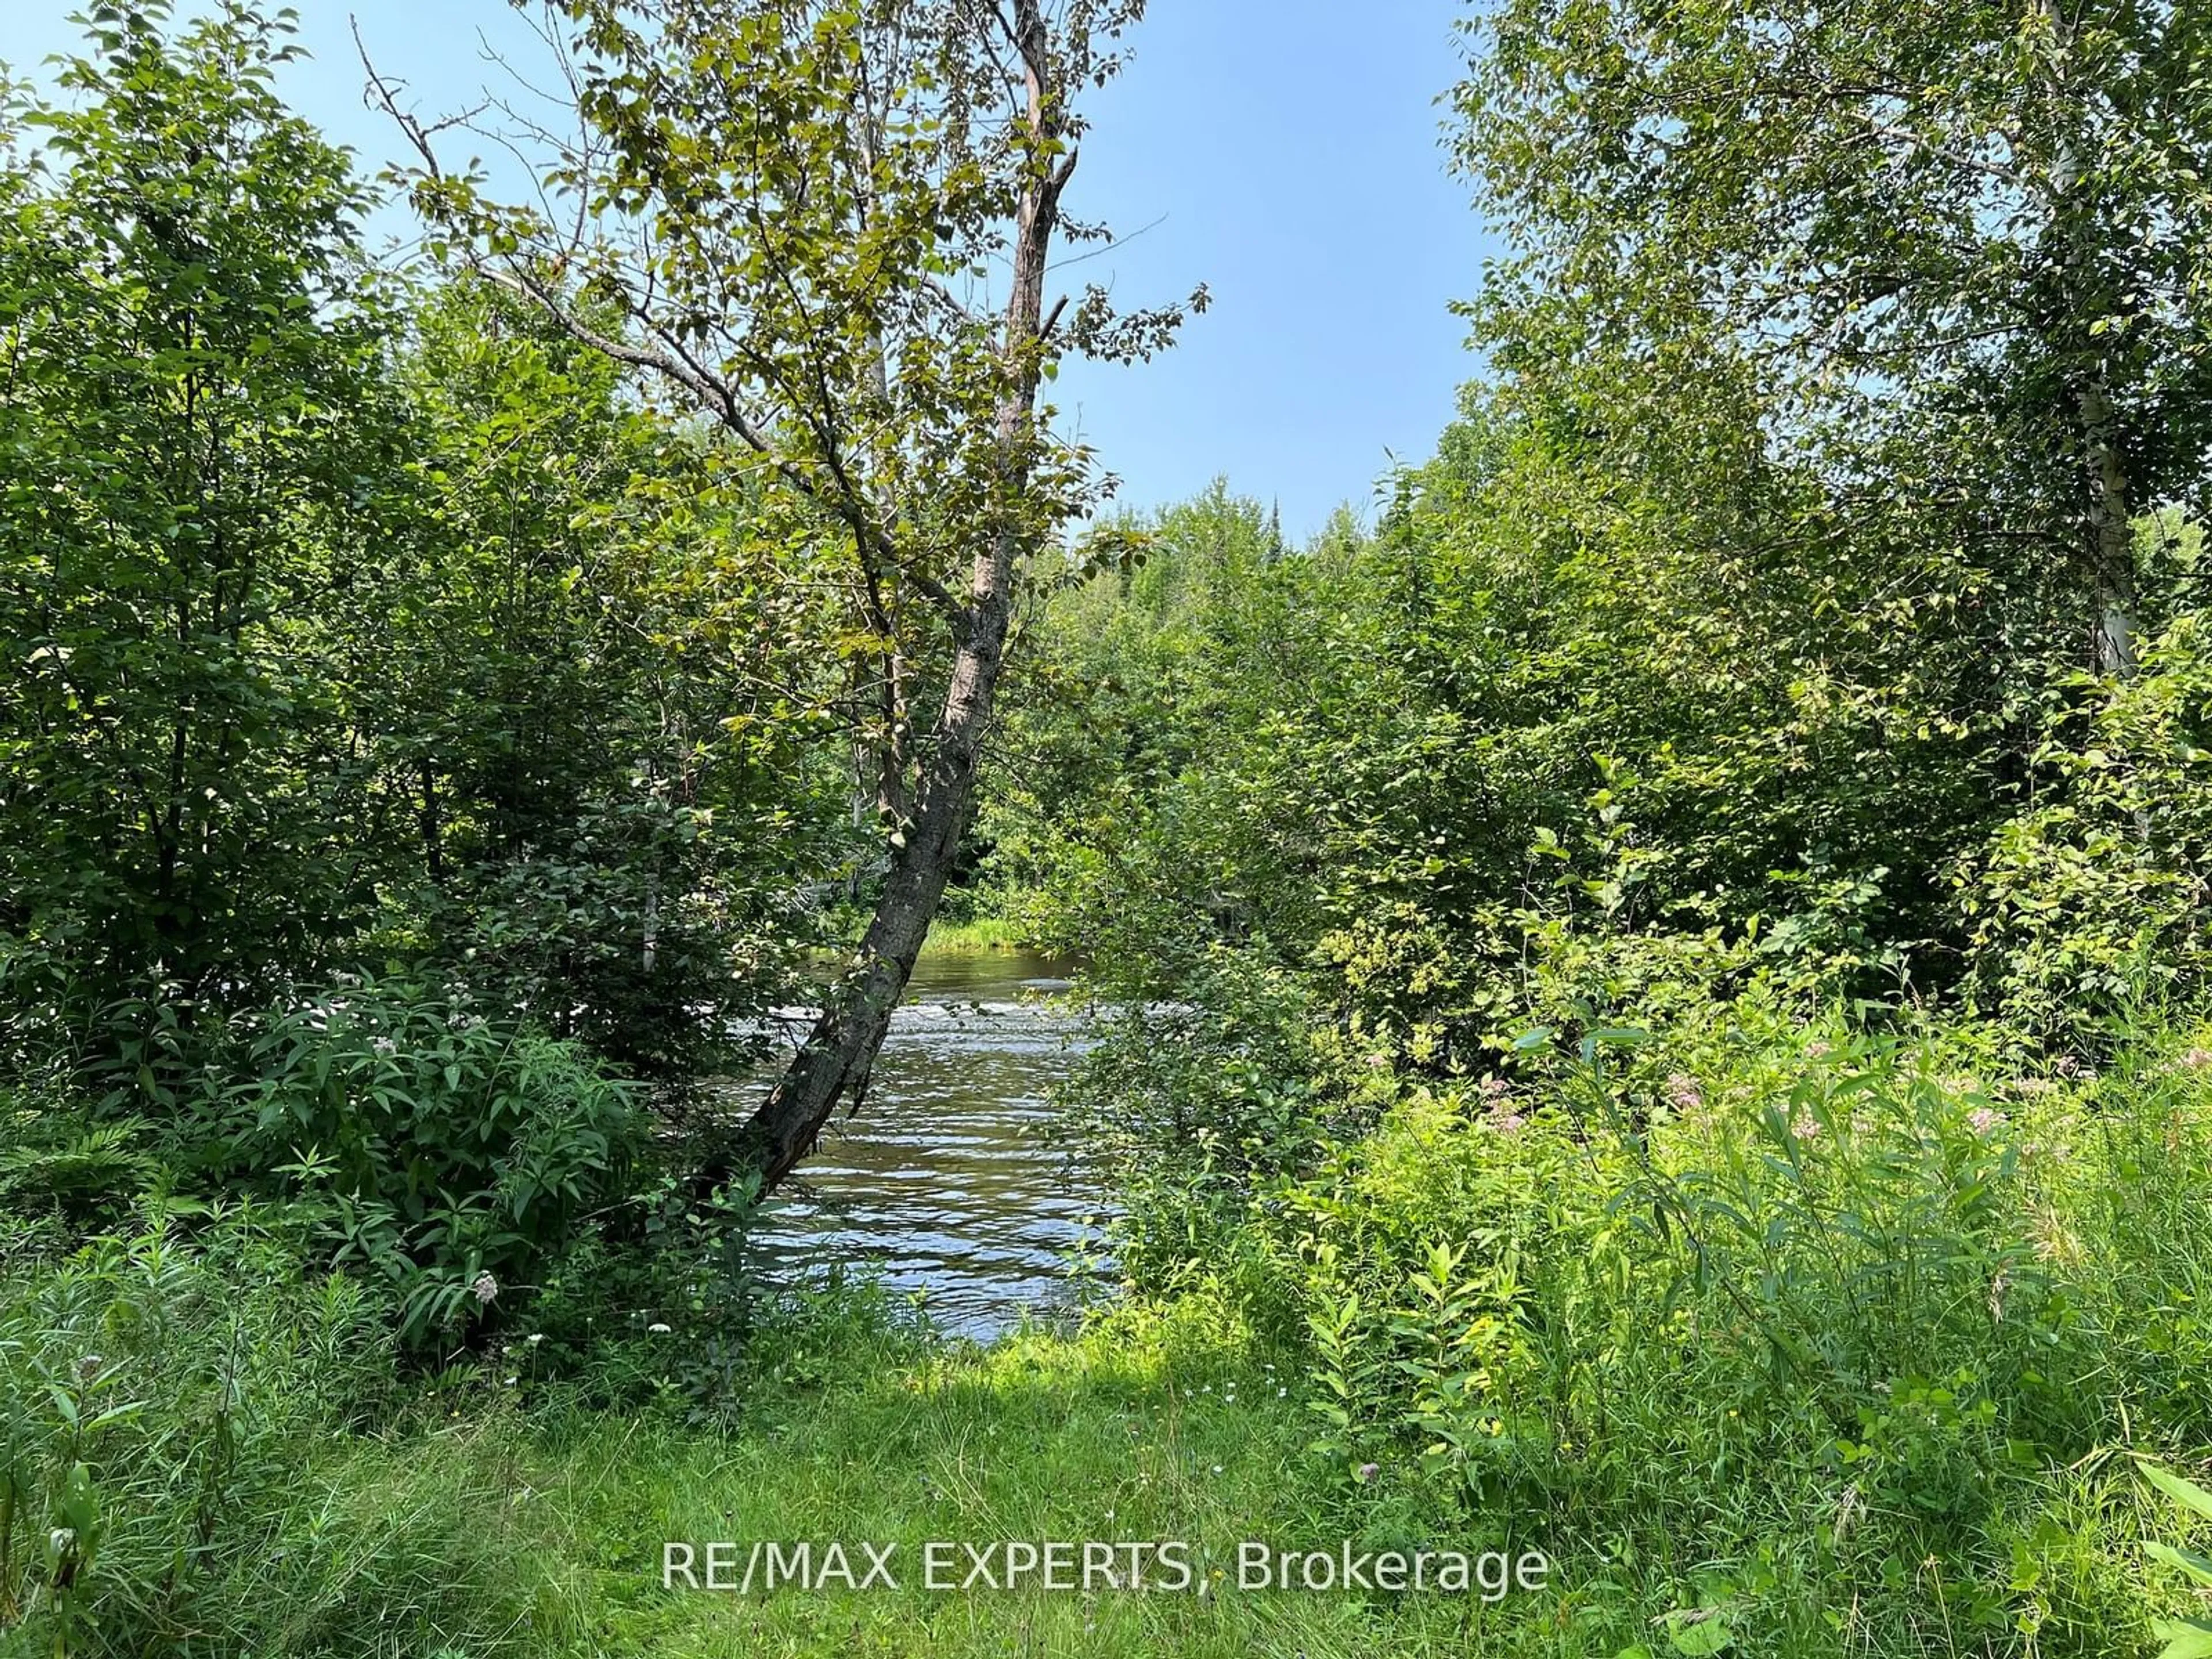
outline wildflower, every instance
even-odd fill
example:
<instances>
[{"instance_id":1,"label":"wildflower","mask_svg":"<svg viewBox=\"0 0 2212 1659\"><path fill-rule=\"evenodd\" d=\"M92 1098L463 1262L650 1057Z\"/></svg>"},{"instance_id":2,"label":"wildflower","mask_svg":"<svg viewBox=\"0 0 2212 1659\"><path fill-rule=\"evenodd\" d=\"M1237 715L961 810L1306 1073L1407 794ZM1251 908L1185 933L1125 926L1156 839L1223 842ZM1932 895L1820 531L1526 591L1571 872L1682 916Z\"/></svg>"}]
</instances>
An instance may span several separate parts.
<instances>
[{"instance_id":1,"label":"wildflower","mask_svg":"<svg viewBox=\"0 0 2212 1659\"><path fill-rule=\"evenodd\" d=\"M1522 1114L1509 1112L1495 1115L1488 1121L1502 1133L1510 1133L1517 1131L1525 1126L1527 1120Z\"/></svg>"},{"instance_id":2,"label":"wildflower","mask_svg":"<svg viewBox=\"0 0 2212 1659\"><path fill-rule=\"evenodd\" d=\"M2184 1068L2193 1071L2200 1071L2212 1066L2212 1049L2199 1045L2192 1047L2181 1056L2180 1064Z\"/></svg>"},{"instance_id":3,"label":"wildflower","mask_svg":"<svg viewBox=\"0 0 2212 1659\"><path fill-rule=\"evenodd\" d=\"M1796 1139L1808 1142L1817 1139L1822 1132L1822 1126L1809 1110L1801 1110L1790 1121L1789 1127L1790 1134Z\"/></svg>"},{"instance_id":4,"label":"wildflower","mask_svg":"<svg viewBox=\"0 0 2212 1659\"><path fill-rule=\"evenodd\" d=\"M372 1040L372 1048L378 1054L389 1057L396 1054L398 1045L392 1038L386 1036L379 1036Z\"/></svg>"},{"instance_id":5,"label":"wildflower","mask_svg":"<svg viewBox=\"0 0 2212 1659\"><path fill-rule=\"evenodd\" d=\"M665 1334L671 1333L672 1328L668 1323L657 1322L647 1326L648 1334Z\"/></svg>"},{"instance_id":6,"label":"wildflower","mask_svg":"<svg viewBox=\"0 0 2212 1659\"><path fill-rule=\"evenodd\" d=\"M95 1353L83 1356L77 1364L76 1371L80 1382L89 1383L99 1376L105 1364L104 1356Z\"/></svg>"},{"instance_id":7,"label":"wildflower","mask_svg":"<svg viewBox=\"0 0 2212 1659\"><path fill-rule=\"evenodd\" d=\"M1510 1094L1510 1085L1504 1079L1493 1075L1483 1079L1480 1085L1480 1094L1486 1103L1495 1108Z\"/></svg>"},{"instance_id":8,"label":"wildflower","mask_svg":"<svg viewBox=\"0 0 2212 1659\"><path fill-rule=\"evenodd\" d=\"M1968 1115L1968 1123L1977 1135L1987 1137L2003 1126L2008 1121L2005 1115L1988 1106L1975 1108Z\"/></svg>"},{"instance_id":9,"label":"wildflower","mask_svg":"<svg viewBox=\"0 0 2212 1659\"><path fill-rule=\"evenodd\" d=\"M544 1339L544 1333L531 1334L526 1340L527 1345L533 1347L541 1345Z\"/></svg>"},{"instance_id":10,"label":"wildflower","mask_svg":"<svg viewBox=\"0 0 2212 1659\"><path fill-rule=\"evenodd\" d=\"M1808 1057L1815 1060L1824 1058L1832 1052L1832 1046L1825 1040L1815 1040L1807 1045L1806 1053Z\"/></svg>"},{"instance_id":11,"label":"wildflower","mask_svg":"<svg viewBox=\"0 0 2212 1659\"><path fill-rule=\"evenodd\" d=\"M1702 1094L1695 1080L1685 1073L1677 1072L1669 1075L1664 1085L1665 1098L1679 1111L1686 1112L1693 1111L1703 1106Z\"/></svg>"},{"instance_id":12,"label":"wildflower","mask_svg":"<svg viewBox=\"0 0 2212 1659\"><path fill-rule=\"evenodd\" d=\"M1287 1387L1279 1386L1276 1391L1279 1398L1287 1398Z\"/></svg>"},{"instance_id":13,"label":"wildflower","mask_svg":"<svg viewBox=\"0 0 2212 1659\"><path fill-rule=\"evenodd\" d=\"M1211 1467L1211 1474L1215 1476L1220 1476L1224 1473L1224 1465L1215 1464Z\"/></svg>"},{"instance_id":14,"label":"wildflower","mask_svg":"<svg viewBox=\"0 0 2212 1659\"><path fill-rule=\"evenodd\" d=\"M495 1300L499 1292L499 1285L494 1276L487 1270L479 1273L472 1283L471 1288L480 1305L486 1305Z\"/></svg>"},{"instance_id":15,"label":"wildflower","mask_svg":"<svg viewBox=\"0 0 2212 1659\"><path fill-rule=\"evenodd\" d=\"M1386 1069L1389 1065L1389 1057L1384 1053L1370 1053L1365 1059L1365 1063L1370 1069L1377 1070Z\"/></svg>"},{"instance_id":16,"label":"wildflower","mask_svg":"<svg viewBox=\"0 0 2212 1659\"><path fill-rule=\"evenodd\" d=\"M2030 1077L2014 1079L2010 1086L2014 1093L2023 1097L2039 1097L2051 1092L2057 1086L2051 1079Z\"/></svg>"},{"instance_id":17,"label":"wildflower","mask_svg":"<svg viewBox=\"0 0 2212 1659\"><path fill-rule=\"evenodd\" d=\"M1372 1482L1379 1474L1379 1464L1370 1462L1361 1464L1357 1471L1357 1479L1363 1484Z\"/></svg>"}]
</instances>

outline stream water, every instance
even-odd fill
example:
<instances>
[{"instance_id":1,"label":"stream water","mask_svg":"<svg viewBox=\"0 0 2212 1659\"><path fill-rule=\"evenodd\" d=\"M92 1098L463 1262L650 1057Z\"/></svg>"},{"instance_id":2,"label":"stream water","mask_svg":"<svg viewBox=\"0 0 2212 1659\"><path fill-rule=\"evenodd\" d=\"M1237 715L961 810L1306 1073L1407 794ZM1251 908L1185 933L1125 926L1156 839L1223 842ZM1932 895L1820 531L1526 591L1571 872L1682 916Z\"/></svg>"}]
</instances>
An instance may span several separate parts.
<instances>
[{"instance_id":1,"label":"stream water","mask_svg":"<svg viewBox=\"0 0 2212 1659\"><path fill-rule=\"evenodd\" d=\"M1051 1114L1048 1094L1083 1042L1081 1020L1052 1004L1052 990L1065 988L1066 966L1026 952L925 953L894 1016L861 1112L826 1129L819 1148L770 1206L756 1235L757 1249L772 1277L817 1273L834 1264L873 1268L893 1294L916 1295L940 1329L984 1338L1012 1323L1024 1310L1046 1310L1064 1299L1068 1253L1096 1235L1103 1197L1072 1178L1066 1157L1041 1136Z\"/></svg>"}]
</instances>

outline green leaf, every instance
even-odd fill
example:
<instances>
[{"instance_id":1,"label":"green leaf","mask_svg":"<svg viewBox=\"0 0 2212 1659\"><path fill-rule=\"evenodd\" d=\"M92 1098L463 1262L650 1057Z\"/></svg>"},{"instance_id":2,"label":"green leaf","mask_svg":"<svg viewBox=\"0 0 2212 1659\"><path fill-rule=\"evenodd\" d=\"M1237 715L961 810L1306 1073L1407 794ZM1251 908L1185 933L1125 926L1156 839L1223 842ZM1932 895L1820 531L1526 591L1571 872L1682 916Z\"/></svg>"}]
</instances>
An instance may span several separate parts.
<instances>
[{"instance_id":1,"label":"green leaf","mask_svg":"<svg viewBox=\"0 0 2212 1659\"><path fill-rule=\"evenodd\" d=\"M1680 1611L1666 1615L1665 1623L1669 1643L1676 1653L1695 1659L1723 1652L1733 1644L1733 1634L1718 1610L1704 1611Z\"/></svg>"},{"instance_id":2,"label":"green leaf","mask_svg":"<svg viewBox=\"0 0 2212 1659\"><path fill-rule=\"evenodd\" d=\"M2145 1548L2153 1558L2185 1571L2203 1583L2212 1585L2212 1559L2154 1540L2146 1544Z\"/></svg>"},{"instance_id":3,"label":"green leaf","mask_svg":"<svg viewBox=\"0 0 2212 1659\"><path fill-rule=\"evenodd\" d=\"M2200 1516L2212 1519L2212 1493L2181 1477L2149 1463L2137 1463L2138 1470L2144 1479L2171 1498Z\"/></svg>"},{"instance_id":4,"label":"green leaf","mask_svg":"<svg viewBox=\"0 0 2212 1659\"><path fill-rule=\"evenodd\" d=\"M2153 1620L2153 1634L2166 1644L2160 1650L2157 1659L2212 1659L2212 1626L2197 1620Z\"/></svg>"}]
</instances>

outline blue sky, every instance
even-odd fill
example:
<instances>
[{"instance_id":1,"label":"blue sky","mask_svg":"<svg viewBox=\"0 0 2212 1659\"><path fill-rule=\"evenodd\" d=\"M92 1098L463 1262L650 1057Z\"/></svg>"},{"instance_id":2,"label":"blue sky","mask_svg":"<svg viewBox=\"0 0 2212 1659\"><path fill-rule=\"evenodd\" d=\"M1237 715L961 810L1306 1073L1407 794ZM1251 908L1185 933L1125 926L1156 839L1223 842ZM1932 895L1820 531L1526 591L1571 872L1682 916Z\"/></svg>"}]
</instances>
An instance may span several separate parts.
<instances>
[{"instance_id":1,"label":"blue sky","mask_svg":"<svg viewBox=\"0 0 2212 1659\"><path fill-rule=\"evenodd\" d=\"M1054 390L1072 424L1122 479L1121 501L1146 507L1191 495L1223 474L1237 490L1279 501L1287 533L1310 534L1340 501L1364 513L1391 455L1416 461L1427 453L1474 366L1449 302L1474 295L1492 244L1440 150L1438 95L1458 73L1454 1L1155 0L1125 77L1090 100L1094 120L1068 207L1141 235L1066 272L1070 284L1100 280L1129 305L1174 297L1206 281L1215 302L1168 357L1135 369L1071 364ZM479 58L481 39L526 62L535 43L503 0L293 0L312 61L295 66L283 88L293 106L376 165L397 155L396 134L366 106L347 21L350 10L380 68L407 81L423 110L459 108L494 71ZM0 58L21 73L78 40L66 17L82 0L5 0L0 6Z\"/></svg>"}]
</instances>

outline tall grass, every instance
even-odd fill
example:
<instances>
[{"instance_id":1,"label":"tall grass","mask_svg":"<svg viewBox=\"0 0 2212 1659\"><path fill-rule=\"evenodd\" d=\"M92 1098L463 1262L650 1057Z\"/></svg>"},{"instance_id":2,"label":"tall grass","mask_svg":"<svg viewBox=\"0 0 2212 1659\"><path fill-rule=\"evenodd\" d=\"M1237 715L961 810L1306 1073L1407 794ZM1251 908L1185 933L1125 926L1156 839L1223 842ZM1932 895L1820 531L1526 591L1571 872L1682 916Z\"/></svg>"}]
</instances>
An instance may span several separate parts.
<instances>
[{"instance_id":1,"label":"tall grass","mask_svg":"<svg viewBox=\"0 0 2212 1659\"><path fill-rule=\"evenodd\" d=\"M2212 1316L2202 1312L2212 1248L2212 1043L2186 1028L2141 1032L2099 1065L2033 1064L1984 1031L1881 1036L1743 1012L1668 1031L1531 1035L1498 1079L1445 1087L1368 1079L1372 1130L1317 1158L1249 1158L1201 1190L1215 1217L1180 1264L1149 1234L1146 1279L1074 1335L1024 1330L987 1349L921 1340L860 1291L824 1291L758 1322L743 1372L695 1363L681 1324L658 1337L609 1308L620 1342L553 1362L519 1324L440 1371L403 1370L384 1306L356 1279L307 1273L282 1212L140 1219L77 1250L15 1249L0 1274L10 1539L0 1621L28 1651L308 1653L1461 1654L2106 1655L2151 1650L2153 1622L2195 1609L2189 1571L2146 1544L2188 1545L2206 1523L2142 1486L2134 1453L2197 1475L2212 1430ZM726 1538L896 1542L910 1565L927 1540L1186 1539L1211 1555L1189 1593L1140 1595L921 1589L741 1596L662 1586L663 1541ZM1302 1549L1540 1548L1554 1564L1545 1588L1504 1596L1239 1592L1233 1552L1245 1538ZM622 1409L593 1407L592 1364L632 1377ZM54 1529L88 1492L93 1522L58 1547Z\"/></svg>"}]
</instances>

